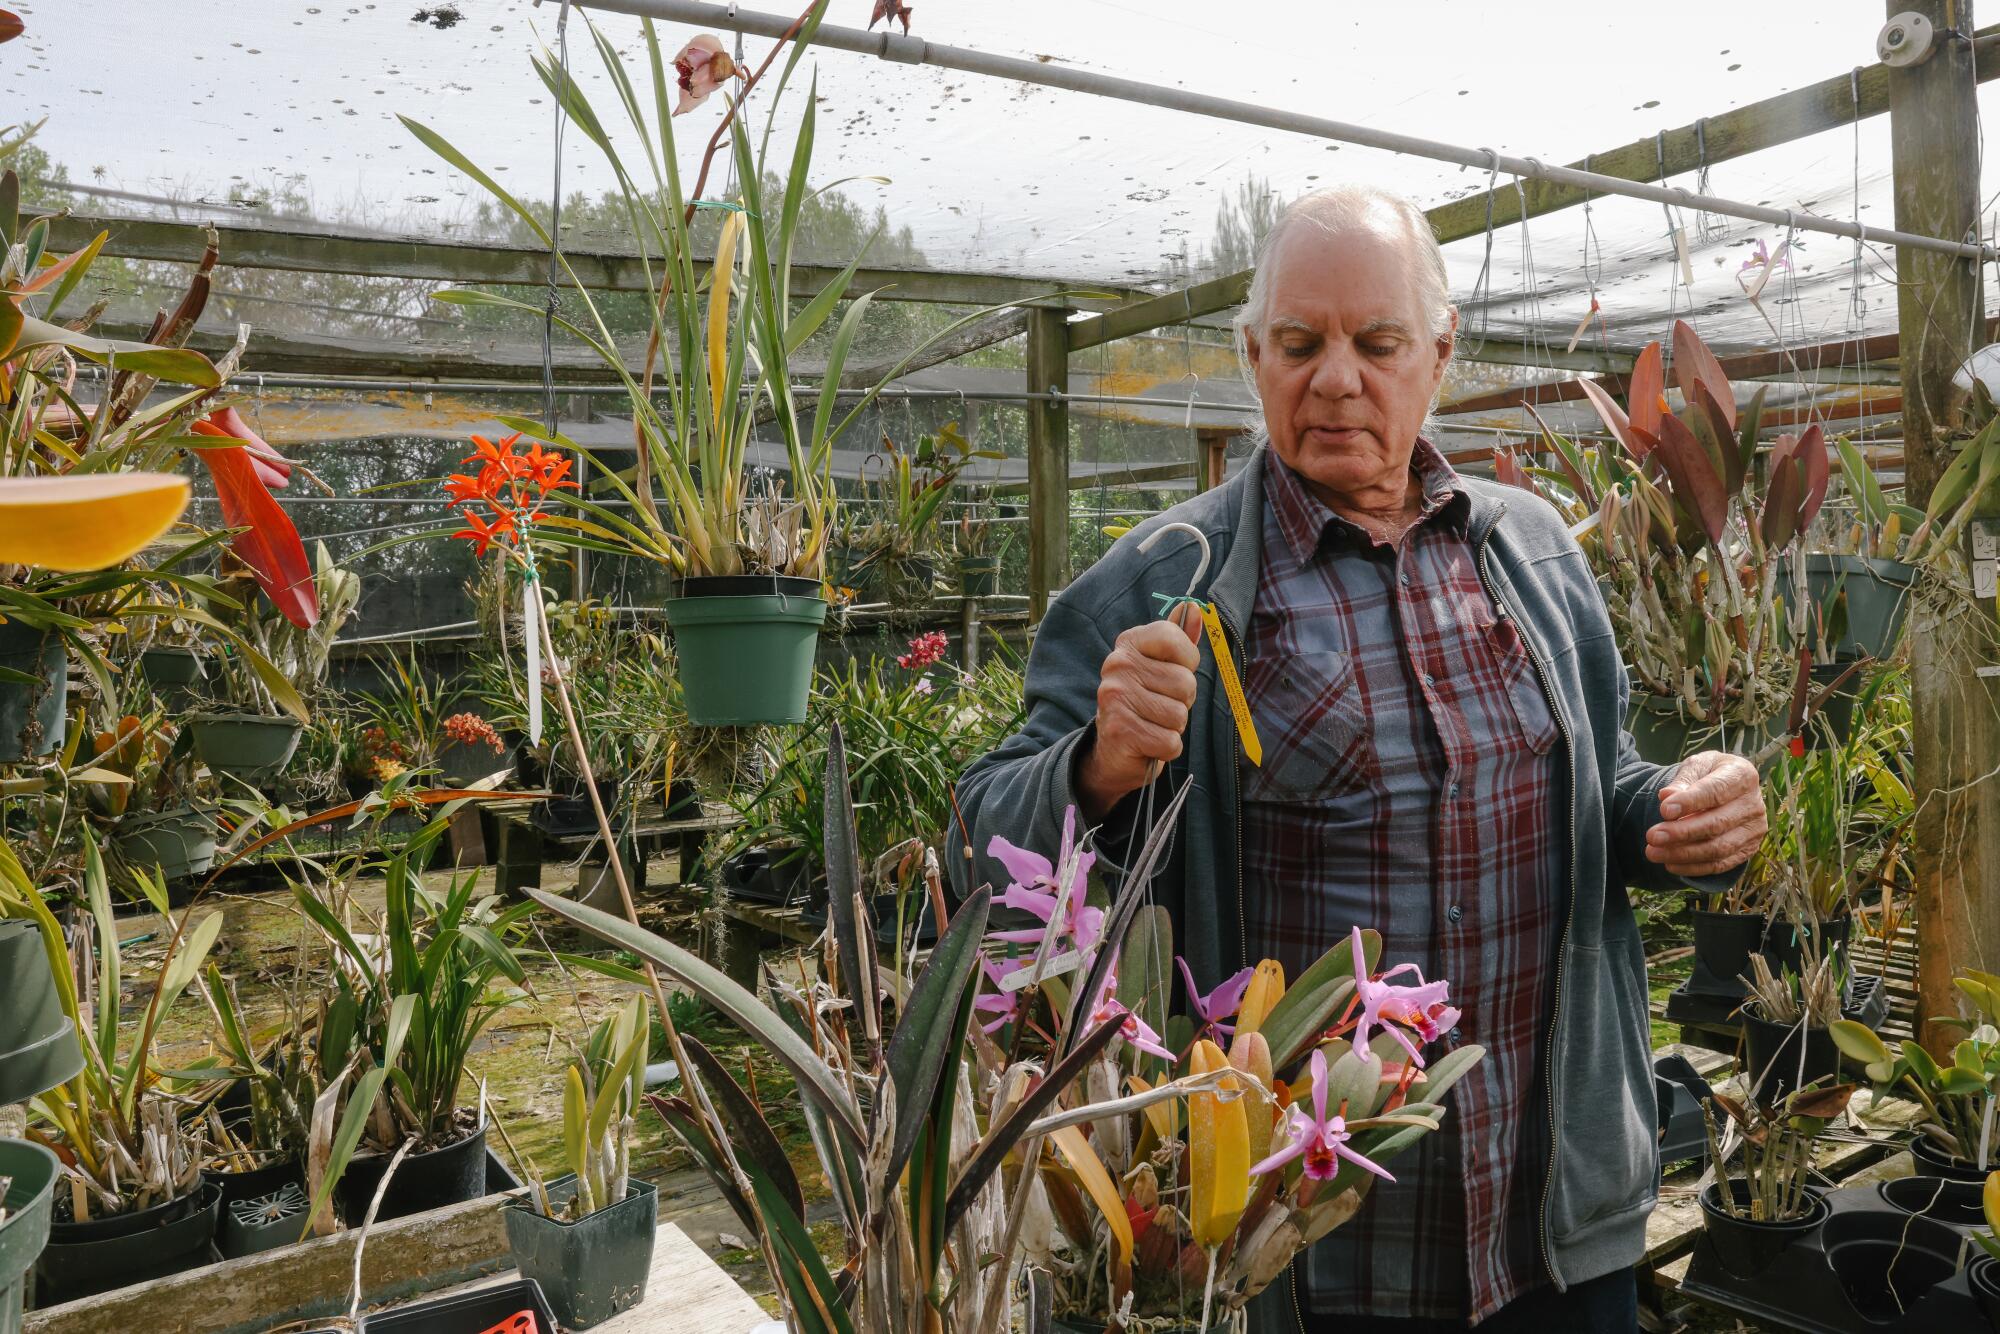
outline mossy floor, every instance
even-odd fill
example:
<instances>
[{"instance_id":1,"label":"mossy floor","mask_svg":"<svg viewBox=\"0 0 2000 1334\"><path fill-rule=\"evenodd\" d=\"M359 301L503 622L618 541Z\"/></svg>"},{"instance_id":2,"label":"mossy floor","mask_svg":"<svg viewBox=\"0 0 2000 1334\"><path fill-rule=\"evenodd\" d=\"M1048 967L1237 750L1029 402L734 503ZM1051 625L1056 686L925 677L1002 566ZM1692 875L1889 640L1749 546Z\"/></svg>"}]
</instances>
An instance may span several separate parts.
<instances>
[{"instance_id":1,"label":"mossy floor","mask_svg":"<svg viewBox=\"0 0 2000 1334\"><path fill-rule=\"evenodd\" d=\"M644 989L562 964L558 953L617 957L599 941L543 918L525 947L526 985L480 1037L473 1051L460 1101L471 1104L484 1088L489 1114L507 1133L488 1136L493 1149L525 1178L531 1162L550 1176L559 1174L563 1073L576 1045L606 1012ZM266 1038L311 1012L327 988L329 956L280 875L274 870L269 889L208 895L192 908L196 918L220 911L225 923L211 956L232 983L249 1024ZM632 1145L633 1171L658 1186L662 1214L715 1256L754 1294L768 1287L759 1253L742 1245L744 1229L705 1175L650 1111L639 1117ZM694 1030L765 1108L767 1117L810 1190L817 1174L788 1073L747 1046L739 1033L711 1015ZM646 927L711 958L719 919L706 908L706 892L679 887L676 860L670 853L648 867L648 890L641 896L640 913ZM166 937L158 917L149 911L120 917L124 981L120 1003L124 1023L137 1027L164 952ZM210 1013L192 989L163 1021L155 1058L163 1069L183 1068L209 1052ZM355 930L369 930L383 903L380 879L362 877L346 890ZM553 864L544 867L543 887L559 893L575 885L575 868ZM475 873L481 895L494 893L491 868ZM427 873L426 887L443 891L451 872Z\"/></svg>"}]
</instances>

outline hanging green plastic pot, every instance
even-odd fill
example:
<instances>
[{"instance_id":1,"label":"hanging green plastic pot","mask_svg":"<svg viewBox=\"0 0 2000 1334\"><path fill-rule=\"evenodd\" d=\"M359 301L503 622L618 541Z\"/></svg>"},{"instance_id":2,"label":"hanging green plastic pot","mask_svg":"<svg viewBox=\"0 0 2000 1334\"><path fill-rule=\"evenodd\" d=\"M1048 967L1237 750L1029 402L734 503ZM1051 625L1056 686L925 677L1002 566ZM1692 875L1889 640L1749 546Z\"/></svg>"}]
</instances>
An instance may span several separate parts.
<instances>
[{"instance_id":1,"label":"hanging green plastic pot","mask_svg":"<svg viewBox=\"0 0 2000 1334\"><path fill-rule=\"evenodd\" d=\"M71 1019L64 1013L39 926L31 921L17 919L0 921L0 1104L20 1102L66 1082L82 1069L84 1053Z\"/></svg>"},{"instance_id":2,"label":"hanging green plastic pot","mask_svg":"<svg viewBox=\"0 0 2000 1334\"><path fill-rule=\"evenodd\" d=\"M685 580L680 596L666 601L664 611L674 635L689 721L699 726L734 726L804 722L818 633L828 610L816 580L778 576L729 576Z\"/></svg>"},{"instance_id":3,"label":"hanging green plastic pot","mask_svg":"<svg viewBox=\"0 0 2000 1334\"><path fill-rule=\"evenodd\" d=\"M1847 661L1860 656L1886 658L1896 649L1915 576L1915 567L1898 561L1853 555L1808 554L1806 558L1807 590L1811 603L1819 609L1832 636L1831 649L1836 660Z\"/></svg>"},{"instance_id":4,"label":"hanging green plastic pot","mask_svg":"<svg viewBox=\"0 0 2000 1334\"><path fill-rule=\"evenodd\" d=\"M67 659L63 641L55 631L35 628L15 619L0 626L0 674L13 673L0 680L0 763L16 763L61 749L66 735Z\"/></svg>"},{"instance_id":5,"label":"hanging green plastic pot","mask_svg":"<svg viewBox=\"0 0 2000 1334\"><path fill-rule=\"evenodd\" d=\"M23 1140L0 1139L0 1179L8 1183L0 1203L4 1205L4 1218L0 1218L0 1334L21 1334L25 1282L48 1238L54 1184L61 1168L53 1153L39 1145Z\"/></svg>"},{"instance_id":6,"label":"hanging green plastic pot","mask_svg":"<svg viewBox=\"0 0 2000 1334\"><path fill-rule=\"evenodd\" d=\"M168 882L204 874L212 867L217 848L217 829L214 814L184 804L165 811L128 815L119 822L113 841L123 861L141 870L158 872Z\"/></svg>"},{"instance_id":7,"label":"hanging green plastic pot","mask_svg":"<svg viewBox=\"0 0 2000 1334\"><path fill-rule=\"evenodd\" d=\"M303 725L295 718L242 713L201 713L188 716L188 724L197 756L216 774L257 788L276 779L288 764L299 743Z\"/></svg>"}]
</instances>

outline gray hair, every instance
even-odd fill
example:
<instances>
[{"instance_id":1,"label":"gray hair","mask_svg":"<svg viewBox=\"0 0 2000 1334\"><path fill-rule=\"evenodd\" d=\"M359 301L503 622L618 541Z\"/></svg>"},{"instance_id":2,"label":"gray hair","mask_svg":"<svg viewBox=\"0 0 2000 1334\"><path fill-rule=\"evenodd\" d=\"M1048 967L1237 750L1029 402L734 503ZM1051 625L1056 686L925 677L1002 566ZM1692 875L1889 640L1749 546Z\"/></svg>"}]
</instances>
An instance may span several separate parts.
<instances>
[{"instance_id":1,"label":"gray hair","mask_svg":"<svg viewBox=\"0 0 2000 1334\"><path fill-rule=\"evenodd\" d=\"M1358 184L1345 184L1309 192L1288 205L1261 240L1248 296L1231 323L1239 356L1247 358L1247 332L1262 328L1268 314L1273 260L1285 236L1300 222L1313 224L1332 237L1368 227L1401 232L1408 248L1417 285L1433 335L1441 336L1450 328L1452 311L1446 267L1440 246L1424 212L1409 199L1377 187Z\"/></svg>"}]
</instances>

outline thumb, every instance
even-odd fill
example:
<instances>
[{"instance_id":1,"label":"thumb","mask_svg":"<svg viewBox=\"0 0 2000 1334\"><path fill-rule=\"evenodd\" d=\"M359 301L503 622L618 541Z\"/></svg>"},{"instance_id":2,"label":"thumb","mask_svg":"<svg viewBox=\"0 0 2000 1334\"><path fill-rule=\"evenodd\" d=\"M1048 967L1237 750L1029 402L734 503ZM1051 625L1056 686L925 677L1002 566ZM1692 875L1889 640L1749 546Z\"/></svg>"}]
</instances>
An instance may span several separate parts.
<instances>
[{"instance_id":1,"label":"thumb","mask_svg":"<svg viewBox=\"0 0 2000 1334\"><path fill-rule=\"evenodd\" d=\"M1203 625L1201 609L1195 603L1181 603L1173 610L1172 617L1174 623L1186 633L1190 642L1198 645L1203 633Z\"/></svg>"}]
</instances>

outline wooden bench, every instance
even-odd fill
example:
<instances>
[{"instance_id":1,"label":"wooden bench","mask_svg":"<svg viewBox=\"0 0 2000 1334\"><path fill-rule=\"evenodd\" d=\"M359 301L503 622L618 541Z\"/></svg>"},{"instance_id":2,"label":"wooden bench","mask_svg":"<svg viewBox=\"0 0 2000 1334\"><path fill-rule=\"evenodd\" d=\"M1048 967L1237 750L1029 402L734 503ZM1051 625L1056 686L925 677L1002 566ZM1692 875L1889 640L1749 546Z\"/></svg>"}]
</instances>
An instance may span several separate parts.
<instances>
[{"instance_id":1,"label":"wooden bench","mask_svg":"<svg viewBox=\"0 0 2000 1334\"><path fill-rule=\"evenodd\" d=\"M542 864L552 856L561 859L606 858L601 838L595 830L575 835L552 835L533 821L525 807L505 807L494 812L498 846L492 850L498 891L505 897L516 897L524 887L540 887ZM634 851L628 858L640 869L638 889L643 887L645 861L652 851L673 847L679 854L681 884L698 884L701 879L703 856L709 837L742 826L742 817L725 811L675 819L657 816L628 823L621 831Z\"/></svg>"}]
</instances>

